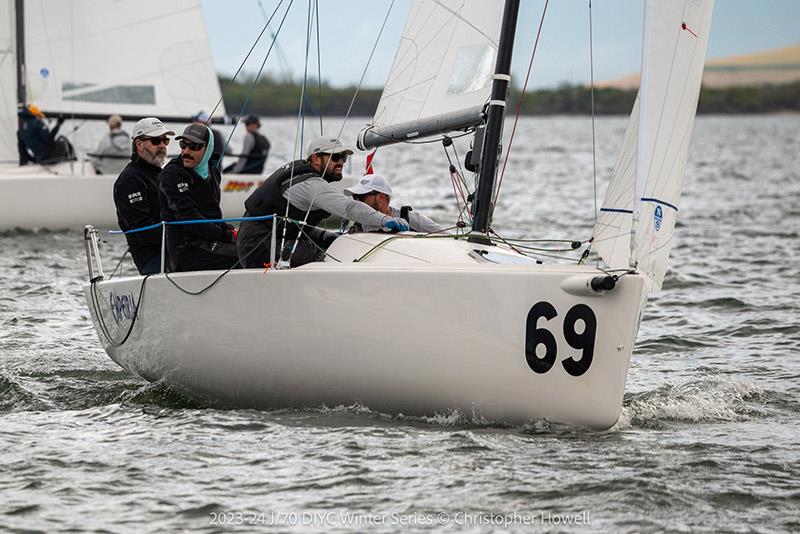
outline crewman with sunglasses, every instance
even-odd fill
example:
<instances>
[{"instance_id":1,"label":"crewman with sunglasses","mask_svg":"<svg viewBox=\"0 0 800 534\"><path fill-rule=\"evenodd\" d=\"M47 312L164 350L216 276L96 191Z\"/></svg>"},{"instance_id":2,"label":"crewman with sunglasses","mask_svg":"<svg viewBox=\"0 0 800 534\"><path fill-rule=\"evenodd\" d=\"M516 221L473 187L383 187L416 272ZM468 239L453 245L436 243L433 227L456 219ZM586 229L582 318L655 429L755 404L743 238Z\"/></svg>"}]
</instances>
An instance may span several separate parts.
<instances>
[{"instance_id":1,"label":"crewman with sunglasses","mask_svg":"<svg viewBox=\"0 0 800 534\"><path fill-rule=\"evenodd\" d=\"M364 203L347 196L330 183L342 180L343 165L353 150L345 149L339 139L328 136L322 136L311 141L306 152L306 160L296 160L282 166L266 179L245 201L245 217L275 215L282 217L277 224L276 243L283 241L282 253L278 259L289 260L292 267L324 259L326 249L339 234L315 227L332 214L366 225L406 232L410 228L405 220L380 213ZM240 264L245 268L261 268L270 261L271 220L259 221L245 221L240 225L237 243ZM290 220L307 222L302 229L297 223L288 222L284 231L284 218L287 214Z\"/></svg>"},{"instance_id":2,"label":"crewman with sunglasses","mask_svg":"<svg viewBox=\"0 0 800 534\"><path fill-rule=\"evenodd\" d=\"M167 129L158 118L150 117L138 120L133 130L131 160L121 172L114 184L113 193L119 227L125 231L147 226L160 222L160 210L158 178L165 160L170 137L176 134L172 131ZM161 230L155 229L126 235L131 255L138 270L143 275L160 272Z\"/></svg>"},{"instance_id":3,"label":"crewman with sunglasses","mask_svg":"<svg viewBox=\"0 0 800 534\"><path fill-rule=\"evenodd\" d=\"M209 127L202 124L194 123L186 127L181 135L175 138L180 142L180 155L169 162L162 171L159 178L159 196L161 207L161 216L164 221L176 221L210 219L221 219L220 196L221 175L217 166L210 163L214 150L214 137ZM226 270L236 266L238 259L233 226L218 222L172 225L167 226L167 258L170 271Z\"/></svg>"}]
</instances>

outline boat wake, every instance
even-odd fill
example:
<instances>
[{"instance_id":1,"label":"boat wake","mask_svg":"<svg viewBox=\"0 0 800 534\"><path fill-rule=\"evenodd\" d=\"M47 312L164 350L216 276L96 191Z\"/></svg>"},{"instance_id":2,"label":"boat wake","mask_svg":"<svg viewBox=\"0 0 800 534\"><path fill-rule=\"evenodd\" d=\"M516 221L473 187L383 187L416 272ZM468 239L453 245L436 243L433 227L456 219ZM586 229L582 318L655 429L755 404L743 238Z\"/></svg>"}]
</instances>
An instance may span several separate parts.
<instances>
[{"instance_id":1,"label":"boat wake","mask_svg":"<svg viewBox=\"0 0 800 534\"><path fill-rule=\"evenodd\" d=\"M753 383L726 378L705 376L682 384L667 383L651 391L626 394L620 418L611 431L619 431L634 428L656 429L663 428L669 423L687 423L741 421L766 415L771 394Z\"/></svg>"}]
</instances>

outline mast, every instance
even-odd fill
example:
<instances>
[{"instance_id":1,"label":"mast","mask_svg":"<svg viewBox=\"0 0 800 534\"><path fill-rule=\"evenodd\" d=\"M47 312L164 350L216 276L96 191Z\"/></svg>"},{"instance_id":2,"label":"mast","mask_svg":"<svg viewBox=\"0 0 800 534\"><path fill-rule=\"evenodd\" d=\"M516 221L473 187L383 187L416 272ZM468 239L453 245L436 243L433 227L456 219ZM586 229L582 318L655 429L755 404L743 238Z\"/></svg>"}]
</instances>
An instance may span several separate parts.
<instances>
[{"instance_id":1,"label":"mast","mask_svg":"<svg viewBox=\"0 0 800 534\"><path fill-rule=\"evenodd\" d=\"M487 234L491 217L491 202L496 174L500 143L502 135L507 93L510 81L510 70L514 39L520 0L506 0L504 11L494 77L488 109L486 130L480 162L478 190L473 203L473 221L472 232Z\"/></svg>"},{"instance_id":2,"label":"mast","mask_svg":"<svg viewBox=\"0 0 800 534\"><path fill-rule=\"evenodd\" d=\"M16 61L17 91L17 101L20 106L24 106L26 102L25 47L24 0L15 0L15 14L16 26L15 30L16 44L16 51L15 49Z\"/></svg>"}]
</instances>

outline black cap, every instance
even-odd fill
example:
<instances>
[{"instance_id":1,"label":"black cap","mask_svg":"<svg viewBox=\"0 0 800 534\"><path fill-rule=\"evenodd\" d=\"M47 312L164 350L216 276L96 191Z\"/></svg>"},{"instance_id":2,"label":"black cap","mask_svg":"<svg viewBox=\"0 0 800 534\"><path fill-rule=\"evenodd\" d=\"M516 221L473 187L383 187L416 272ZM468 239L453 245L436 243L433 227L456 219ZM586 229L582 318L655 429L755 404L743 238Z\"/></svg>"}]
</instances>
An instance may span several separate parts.
<instances>
[{"instance_id":1,"label":"black cap","mask_svg":"<svg viewBox=\"0 0 800 534\"><path fill-rule=\"evenodd\" d=\"M209 129L204 124L193 123L186 127L181 135L176 137L175 140L187 139L195 143L208 144Z\"/></svg>"},{"instance_id":2,"label":"black cap","mask_svg":"<svg viewBox=\"0 0 800 534\"><path fill-rule=\"evenodd\" d=\"M260 124L260 121L258 116L252 115L248 115L244 120L245 125L254 124Z\"/></svg>"}]
</instances>

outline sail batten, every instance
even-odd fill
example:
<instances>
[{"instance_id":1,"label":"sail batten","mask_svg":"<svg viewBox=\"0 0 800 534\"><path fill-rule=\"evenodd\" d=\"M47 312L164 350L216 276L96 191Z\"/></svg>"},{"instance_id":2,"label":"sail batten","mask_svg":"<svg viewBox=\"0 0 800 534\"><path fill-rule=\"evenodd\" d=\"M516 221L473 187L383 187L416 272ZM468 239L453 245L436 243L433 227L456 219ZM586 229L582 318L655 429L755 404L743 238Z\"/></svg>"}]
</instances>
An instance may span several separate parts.
<instances>
[{"instance_id":1,"label":"sail batten","mask_svg":"<svg viewBox=\"0 0 800 534\"><path fill-rule=\"evenodd\" d=\"M713 0L689 0L670 2L648 0L645 9L641 87L634 106L625 136L594 231L595 250L614 269L633 267L648 275L653 288L660 288L667 268L677 214L680 210L680 196L699 92L708 40Z\"/></svg>"}]
</instances>

